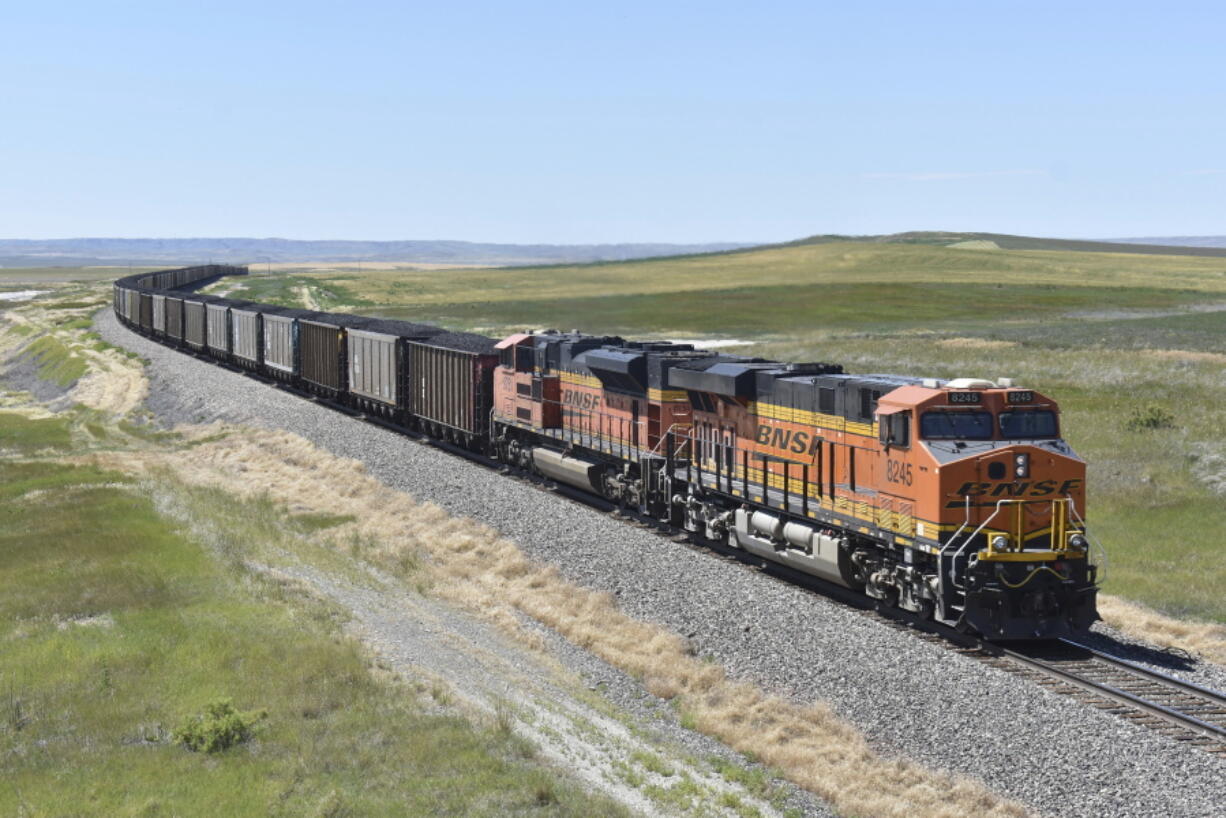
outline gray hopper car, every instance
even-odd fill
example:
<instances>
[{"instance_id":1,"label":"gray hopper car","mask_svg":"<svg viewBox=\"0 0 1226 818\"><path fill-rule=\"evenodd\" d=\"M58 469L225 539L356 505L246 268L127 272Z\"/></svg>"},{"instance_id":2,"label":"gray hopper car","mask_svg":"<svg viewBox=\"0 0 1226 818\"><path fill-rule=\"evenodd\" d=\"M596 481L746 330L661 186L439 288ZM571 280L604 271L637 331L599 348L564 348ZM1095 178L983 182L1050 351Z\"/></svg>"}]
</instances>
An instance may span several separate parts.
<instances>
[{"instance_id":1,"label":"gray hopper car","mask_svg":"<svg viewBox=\"0 0 1226 818\"><path fill-rule=\"evenodd\" d=\"M166 296L162 294L154 294L152 297L153 313L152 318L152 329L157 333L164 334L166 330Z\"/></svg>"},{"instance_id":2,"label":"gray hopper car","mask_svg":"<svg viewBox=\"0 0 1226 818\"><path fill-rule=\"evenodd\" d=\"M228 358L230 351L230 325L229 306L224 303L205 303L207 328L206 337L208 352L215 357L222 358Z\"/></svg>"},{"instance_id":3,"label":"gray hopper car","mask_svg":"<svg viewBox=\"0 0 1226 818\"><path fill-rule=\"evenodd\" d=\"M400 410L409 408L406 369L407 358L405 347L406 341L423 339L442 333L440 328L406 322L356 318L351 322L358 325L347 327L348 389L352 403L359 408L393 418Z\"/></svg>"},{"instance_id":4,"label":"gray hopper car","mask_svg":"<svg viewBox=\"0 0 1226 818\"><path fill-rule=\"evenodd\" d=\"M403 355L403 342L398 336L363 330L349 329L347 346L349 390L357 403L365 399L379 406L374 408L401 408L404 390L400 378Z\"/></svg>"},{"instance_id":5,"label":"gray hopper car","mask_svg":"<svg viewBox=\"0 0 1226 818\"><path fill-rule=\"evenodd\" d=\"M285 310L264 310L261 314L261 325L263 336L262 360L266 373L284 380L291 380L299 372L298 339L299 328L295 311Z\"/></svg>"},{"instance_id":6,"label":"gray hopper car","mask_svg":"<svg viewBox=\"0 0 1226 818\"><path fill-rule=\"evenodd\" d=\"M179 341L183 341L184 333L184 303L182 298L166 296L165 317L166 324L165 329L166 335Z\"/></svg>"},{"instance_id":7,"label":"gray hopper car","mask_svg":"<svg viewBox=\"0 0 1226 818\"><path fill-rule=\"evenodd\" d=\"M153 306L152 295L148 293L140 293L138 304L138 323L141 328L147 332L152 330L153 326Z\"/></svg>"},{"instance_id":8,"label":"gray hopper car","mask_svg":"<svg viewBox=\"0 0 1226 818\"><path fill-rule=\"evenodd\" d=\"M263 339L261 315L257 310L231 307L231 354L234 362L245 367L255 369L262 363L261 358Z\"/></svg>"},{"instance_id":9,"label":"gray hopper car","mask_svg":"<svg viewBox=\"0 0 1226 818\"><path fill-rule=\"evenodd\" d=\"M184 298L184 335L183 339L187 345L195 349L202 350L206 347L206 313L205 304L201 302Z\"/></svg>"}]
</instances>

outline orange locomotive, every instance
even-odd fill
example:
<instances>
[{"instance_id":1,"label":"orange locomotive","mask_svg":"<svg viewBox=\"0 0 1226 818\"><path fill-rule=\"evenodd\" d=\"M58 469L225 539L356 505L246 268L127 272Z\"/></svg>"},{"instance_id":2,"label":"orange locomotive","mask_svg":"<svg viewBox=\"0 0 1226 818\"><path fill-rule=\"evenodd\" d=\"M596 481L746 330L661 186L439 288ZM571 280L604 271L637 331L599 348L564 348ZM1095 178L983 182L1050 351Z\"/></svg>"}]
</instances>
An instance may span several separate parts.
<instances>
[{"instance_id":1,"label":"orange locomotive","mask_svg":"<svg viewBox=\"0 0 1226 818\"><path fill-rule=\"evenodd\" d=\"M495 372L491 446L497 457L562 483L596 493L651 517L863 592L886 604L999 639L1055 637L1084 631L1094 622L1097 584L1085 522L1085 465L1060 438L1058 406L1033 390L969 379L949 381L878 375L851 376L832 364L791 364L699 351L690 346L551 332L511 336L500 343L500 365Z\"/></svg>"}]
</instances>

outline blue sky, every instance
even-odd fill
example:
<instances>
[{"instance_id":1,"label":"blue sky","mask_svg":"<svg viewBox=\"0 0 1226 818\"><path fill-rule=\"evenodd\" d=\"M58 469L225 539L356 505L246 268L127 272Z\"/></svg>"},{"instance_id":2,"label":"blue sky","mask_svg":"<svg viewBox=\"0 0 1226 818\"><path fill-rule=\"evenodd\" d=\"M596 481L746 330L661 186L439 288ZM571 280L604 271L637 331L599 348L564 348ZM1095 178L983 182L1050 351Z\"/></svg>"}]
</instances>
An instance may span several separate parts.
<instances>
[{"instance_id":1,"label":"blue sky","mask_svg":"<svg viewBox=\"0 0 1226 818\"><path fill-rule=\"evenodd\" d=\"M139 236L278 236L292 238L437 239L522 242L769 241L827 232L872 233L933 228L1092 237L1226 233L1226 5L1175 2L640 3L300 2L79 2L5 4L0 34L0 237Z\"/></svg>"}]
</instances>

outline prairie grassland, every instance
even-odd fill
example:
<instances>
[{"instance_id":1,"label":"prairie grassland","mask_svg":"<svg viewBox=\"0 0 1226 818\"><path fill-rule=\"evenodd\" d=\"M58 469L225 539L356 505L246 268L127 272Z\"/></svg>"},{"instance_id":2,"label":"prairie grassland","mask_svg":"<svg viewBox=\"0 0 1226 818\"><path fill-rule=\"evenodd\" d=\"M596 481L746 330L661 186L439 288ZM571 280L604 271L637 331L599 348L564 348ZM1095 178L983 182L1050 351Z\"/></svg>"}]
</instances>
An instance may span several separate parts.
<instances>
[{"instance_id":1,"label":"prairie grassland","mask_svg":"<svg viewBox=\"0 0 1226 818\"><path fill-rule=\"evenodd\" d=\"M560 815L624 814L619 804L583 788L536 757L534 748L516 735L436 704L420 684L392 676L375 664L360 642L342 632L344 613L274 572L257 571L252 562L290 553L340 572L346 565L335 550L317 545L311 537L350 520L342 515L296 515L254 499L243 505L226 492L200 490L155 473L101 468L98 458L184 459L188 440L138 423L145 410L107 384L144 384L140 363L103 344L81 327L77 312L97 309L96 293L67 284L45 299L0 313L0 360L8 368L32 361L25 378L46 379L56 396L48 402L7 387L0 413L0 813L7 815L328 815L385 814ZM230 697L240 711L265 712L249 741L217 754L192 753L174 742L173 732L210 703ZM196 525L186 528L170 506L190 508Z\"/></svg>"},{"instance_id":2,"label":"prairie grassland","mask_svg":"<svg viewBox=\"0 0 1226 818\"><path fill-rule=\"evenodd\" d=\"M1226 583L1226 563L1219 558L1226 525L1226 258L1032 250L982 250L925 245L834 242L703 256L590 265L417 273L324 274L252 281L246 285L262 299L295 303L303 286L323 295L321 304L360 312L429 321L493 334L544 326L657 337L734 337L757 342L737 352L796 360L837 361L852 371L938 376L1013 377L1062 401L1065 435L1090 464L1090 516L1111 558L1105 590L1168 614L1226 624L1226 599L1216 589ZM1129 423L1134 414L1154 410L1171 419L1156 429Z\"/></svg>"},{"instance_id":3,"label":"prairie grassland","mask_svg":"<svg viewBox=\"0 0 1226 818\"><path fill-rule=\"evenodd\" d=\"M0 618L6 657L0 671L0 812L26 815L91 814L476 814L494 816L523 811L541 815L617 814L616 805L585 793L523 757L524 748L511 736L423 708L417 690L380 676L357 641L340 636L337 613L280 581L244 569L242 552L210 553L220 544L196 541L176 530L130 476L95 468L52 462L0 460ZM231 696L239 709L266 711L251 743L211 756L188 752L170 739L175 728L210 701ZM227 544L250 541L285 546L275 517L255 516ZM232 525L233 500L215 496L207 513Z\"/></svg>"},{"instance_id":4,"label":"prairie grassland","mask_svg":"<svg viewBox=\"0 0 1226 818\"><path fill-rule=\"evenodd\" d=\"M1107 288L1149 288L1195 292L1226 299L1226 258L1018 250L972 250L923 245L839 242L718 254L586 265L451 270L442 275L431 271L374 271L357 276L351 273L317 273L309 276L322 286L335 287L347 303L384 306L465 305L525 300L550 301L595 297L832 284L867 285L871 283L1046 286L1065 287L1072 285Z\"/></svg>"}]
</instances>

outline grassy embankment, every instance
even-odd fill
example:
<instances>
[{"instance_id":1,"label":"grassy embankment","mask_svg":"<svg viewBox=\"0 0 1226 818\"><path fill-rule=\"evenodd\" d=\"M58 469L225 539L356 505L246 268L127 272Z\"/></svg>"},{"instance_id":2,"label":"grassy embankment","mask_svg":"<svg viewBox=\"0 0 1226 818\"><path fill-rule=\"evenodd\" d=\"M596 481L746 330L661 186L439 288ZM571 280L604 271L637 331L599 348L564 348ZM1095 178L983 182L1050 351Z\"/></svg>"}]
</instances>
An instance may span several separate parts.
<instances>
[{"instance_id":1,"label":"grassy embankment","mask_svg":"<svg viewBox=\"0 0 1226 818\"><path fill-rule=\"evenodd\" d=\"M1226 622L1226 602L1218 590L1226 580L1219 544L1226 536L1226 446L1221 435L1226 413L1226 258L1062 251L954 249L937 245L830 242L715 255L607 264L469 271L319 274L253 279L235 291L235 296L300 304L301 288L309 287L325 307L442 323L497 333L544 326L662 337L734 337L756 342L742 351L794 360L834 360L858 372L879 371L938 376L1011 376L1062 401L1065 435L1090 464L1090 514L1111 557L1106 590L1174 615ZM1139 428L1133 416L1153 410L1157 428ZM1216 304L1218 311L1195 311Z\"/></svg>"},{"instance_id":2,"label":"grassy embankment","mask_svg":"<svg viewBox=\"0 0 1226 818\"><path fill-rule=\"evenodd\" d=\"M276 571L258 570L294 554L329 559L309 537L319 529L346 522L344 517L292 516L266 502L237 499L222 491L192 488L165 475L134 475L101 469L88 463L92 454L186 450L187 443L101 409L76 405L53 413L11 390L0 413L0 800L0 813L18 815L104 814L108 815L617 814L617 805L585 793L533 758L533 749L508 730L481 726L432 703L427 688L381 672L355 639L343 635L341 612ZM74 324L98 302L69 295L21 310L21 320L0 323L0 349L6 358L32 342L42 376L64 388L99 363L99 341ZM240 711L263 712L250 740L217 754L192 753L173 741L173 732L210 703L229 697Z\"/></svg>"}]
</instances>

